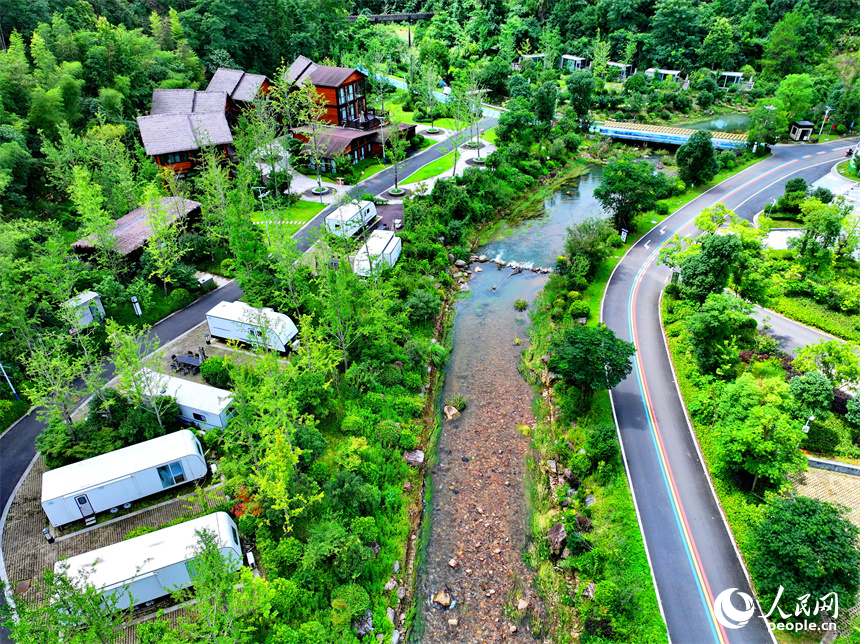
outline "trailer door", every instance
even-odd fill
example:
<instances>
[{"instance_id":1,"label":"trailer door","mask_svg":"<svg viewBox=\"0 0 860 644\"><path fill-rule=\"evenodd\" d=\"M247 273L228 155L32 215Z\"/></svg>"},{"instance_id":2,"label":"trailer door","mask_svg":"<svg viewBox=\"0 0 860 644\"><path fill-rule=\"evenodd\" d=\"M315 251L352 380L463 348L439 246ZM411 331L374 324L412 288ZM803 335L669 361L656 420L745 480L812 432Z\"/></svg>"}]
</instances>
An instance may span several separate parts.
<instances>
[{"instance_id":1,"label":"trailer door","mask_svg":"<svg viewBox=\"0 0 860 644\"><path fill-rule=\"evenodd\" d=\"M74 497L75 503L81 513L82 517L86 518L94 515L95 513L88 497L85 493Z\"/></svg>"}]
</instances>

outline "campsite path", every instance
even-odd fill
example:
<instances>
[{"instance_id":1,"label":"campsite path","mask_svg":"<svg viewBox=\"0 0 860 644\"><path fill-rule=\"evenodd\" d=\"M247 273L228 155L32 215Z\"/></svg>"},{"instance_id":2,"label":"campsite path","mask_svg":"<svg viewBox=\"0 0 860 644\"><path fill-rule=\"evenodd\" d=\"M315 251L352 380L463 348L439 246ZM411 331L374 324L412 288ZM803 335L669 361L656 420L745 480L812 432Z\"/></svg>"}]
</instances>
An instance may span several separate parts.
<instances>
[{"instance_id":1,"label":"campsite path","mask_svg":"<svg viewBox=\"0 0 860 644\"><path fill-rule=\"evenodd\" d=\"M454 328L454 347L446 377L444 399L463 394L468 404L459 419L445 422L438 444L438 462L432 470L433 489L431 528L425 567L417 589L424 598L424 644L459 642L471 644L509 640L536 642L529 631L531 616L543 612L532 585L532 574L524 564L522 554L526 541L526 456L530 441L516 428L535 422L531 410L533 391L517 371L523 344L515 344L515 338L528 338L524 313L516 313L512 305L516 298L533 299L545 282L545 276L523 275L507 281L501 289L490 290L504 276L491 264L483 264L484 272L476 275L469 283L473 293L458 305ZM453 604L446 610L432 599L442 589L450 595ZM529 601L527 612L515 610L521 597Z\"/></svg>"}]
</instances>

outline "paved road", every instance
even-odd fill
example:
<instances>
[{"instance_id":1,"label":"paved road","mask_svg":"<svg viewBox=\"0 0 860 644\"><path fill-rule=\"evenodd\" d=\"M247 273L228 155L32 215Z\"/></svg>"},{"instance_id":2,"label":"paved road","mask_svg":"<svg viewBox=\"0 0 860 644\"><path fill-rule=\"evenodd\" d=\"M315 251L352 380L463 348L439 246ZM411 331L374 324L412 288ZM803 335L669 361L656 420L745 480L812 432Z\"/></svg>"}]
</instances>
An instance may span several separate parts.
<instances>
[{"instance_id":1,"label":"paved road","mask_svg":"<svg viewBox=\"0 0 860 644\"><path fill-rule=\"evenodd\" d=\"M741 643L758 644L774 641L764 621L756 616L742 629L723 628L714 618L714 598L726 589L735 588L752 595L750 586L706 474L675 383L659 320L659 297L669 277L669 268L655 265L659 247L676 232L686 236L697 232L691 222L702 209L721 201L748 221L769 201L783 192L784 181L799 175L811 182L824 175L844 154L844 141L814 146L777 146L773 156L720 184L672 215L630 248L610 279L603 303L602 319L620 336L637 344L634 373L611 392L625 459L662 608L672 644ZM777 332L792 346L808 341L806 328L781 318ZM732 598L736 609L744 609L736 593Z\"/></svg>"},{"instance_id":2,"label":"paved road","mask_svg":"<svg viewBox=\"0 0 860 644\"><path fill-rule=\"evenodd\" d=\"M453 149L455 142L464 143L468 135L464 129L460 132L444 138L431 147L406 159L400 169L398 176L401 181L422 167L444 156ZM363 181L350 188L348 193L354 197L367 193L377 196L381 196L390 189L394 187L394 168L390 166L384 170L370 178ZM323 224L326 215L330 214L338 205L334 204L324 209L299 231L293 236L297 241L297 248L301 251L307 251L318 238L318 230ZM481 129L485 130L496 126L497 118L493 116L481 121ZM458 173L462 172L465 166L459 161L458 166Z\"/></svg>"},{"instance_id":3,"label":"paved road","mask_svg":"<svg viewBox=\"0 0 860 644\"><path fill-rule=\"evenodd\" d=\"M45 425L37 419L37 412L33 411L0 437L0 514L4 511L12 496L14 490L36 453L35 442ZM241 298L242 292L238 285L233 282L204 296L188 307L155 325L152 332L162 346L179 337L205 320L205 313L220 301L234 301ZM445 138L431 148L406 160L400 171L400 176L405 177L427 164L447 154L453 144L454 135ZM380 195L395 185L393 168L389 168L352 188L351 192L359 195L365 192L375 195ZM333 207L324 210L299 232L295 236L302 251L307 250L316 238L316 230ZM113 365L106 360L103 375L107 381L113 376ZM5 629L0 629L0 644L12 644ZM493 127L496 123L495 117L482 121L482 129ZM456 140L465 135L462 131Z\"/></svg>"}]
</instances>

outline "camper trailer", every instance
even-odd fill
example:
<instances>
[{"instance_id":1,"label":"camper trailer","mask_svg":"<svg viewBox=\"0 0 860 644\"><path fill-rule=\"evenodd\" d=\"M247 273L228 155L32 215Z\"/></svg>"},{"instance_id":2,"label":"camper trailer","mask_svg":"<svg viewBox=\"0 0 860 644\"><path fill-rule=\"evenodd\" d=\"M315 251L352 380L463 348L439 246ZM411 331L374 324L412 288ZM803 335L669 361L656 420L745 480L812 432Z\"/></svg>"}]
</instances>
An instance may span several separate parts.
<instances>
[{"instance_id":1,"label":"camper trailer","mask_svg":"<svg viewBox=\"0 0 860 644\"><path fill-rule=\"evenodd\" d=\"M298 341L293 339L298 335L298 329L292 320L287 316L268 308L258 309L241 302L221 302L206 314L211 336L227 340L235 340L255 346L264 346L284 353L291 346L297 349Z\"/></svg>"},{"instance_id":2,"label":"camper trailer","mask_svg":"<svg viewBox=\"0 0 860 644\"><path fill-rule=\"evenodd\" d=\"M375 220L377 213L375 204L370 201L362 201L357 204L345 204L325 217L325 227L328 232L343 237L351 237Z\"/></svg>"},{"instance_id":3,"label":"camper trailer","mask_svg":"<svg viewBox=\"0 0 860 644\"><path fill-rule=\"evenodd\" d=\"M115 508L175 486L202 478L207 472L207 466L200 443L189 429L173 433L43 473L41 504L52 526L60 526L83 518L88 525L95 523L96 513Z\"/></svg>"},{"instance_id":4,"label":"camper trailer","mask_svg":"<svg viewBox=\"0 0 860 644\"><path fill-rule=\"evenodd\" d=\"M193 585L188 563L194 559L194 548L198 542L197 531L208 530L215 534L223 557L230 560L233 570L238 570L242 563L242 552L236 525L226 512L216 512L211 514L59 561L55 565L55 572L60 573L65 567L67 576L74 580L82 573L89 575L86 582L100 591L103 596L113 596L113 607L120 610L149 603L173 591Z\"/></svg>"},{"instance_id":5,"label":"camper trailer","mask_svg":"<svg viewBox=\"0 0 860 644\"><path fill-rule=\"evenodd\" d=\"M151 381L157 382L160 391L152 393L156 395L168 396L175 399L179 408L179 418L198 427L203 430L226 427L227 423L234 412L232 408L233 398L232 392L168 375L163 375Z\"/></svg>"},{"instance_id":6,"label":"camper trailer","mask_svg":"<svg viewBox=\"0 0 860 644\"><path fill-rule=\"evenodd\" d=\"M392 231L373 231L359 249L354 261L353 269L356 274L363 276L371 275L374 271L378 271L381 266L386 264L392 266L396 263L400 255L402 246L401 239Z\"/></svg>"}]
</instances>

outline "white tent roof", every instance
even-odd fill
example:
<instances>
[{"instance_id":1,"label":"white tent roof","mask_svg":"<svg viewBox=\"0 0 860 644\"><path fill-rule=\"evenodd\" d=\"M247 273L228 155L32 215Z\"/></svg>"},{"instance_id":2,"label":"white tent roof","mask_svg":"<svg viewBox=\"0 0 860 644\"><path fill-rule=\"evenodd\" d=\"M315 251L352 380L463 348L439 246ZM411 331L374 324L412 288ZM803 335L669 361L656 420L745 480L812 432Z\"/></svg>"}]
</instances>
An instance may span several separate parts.
<instances>
[{"instance_id":1,"label":"white tent roof","mask_svg":"<svg viewBox=\"0 0 860 644\"><path fill-rule=\"evenodd\" d=\"M585 58L566 54L561 56L562 59L573 60L585 60Z\"/></svg>"},{"instance_id":2,"label":"white tent roof","mask_svg":"<svg viewBox=\"0 0 860 644\"><path fill-rule=\"evenodd\" d=\"M181 430L176 432L104 454L46 472L42 476L42 502L62 497L100 485L118 478L172 461L187 455L196 454L196 441L190 430Z\"/></svg>"},{"instance_id":3,"label":"white tent roof","mask_svg":"<svg viewBox=\"0 0 860 644\"><path fill-rule=\"evenodd\" d=\"M150 392L159 395L165 395L175 398L178 404L208 413L219 415L233 402L233 394L229 391L168 375L162 375L156 382L161 385L161 390L157 392Z\"/></svg>"},{"instance_id":4,"label":"white tent roof","mask_svg":"<svg viewBox=\"0 0 860 644\"><path fill-rule=\"evenodd\" d=\"M265 326L267 330L277 335L284 344L288 343L298 332L296 325L287 315L268 309L259 309L242 302L221 302L208 312L207 316L211 316L232 321L261 327Z\"/></svg>"},{"instance_id":5,"label":"white tent roof","mask_svg":"<svg viewBox=\"0 0 860 644\"><path fill-rule=\"evenodd\" d=\"M93 291L86 291L77 295L62 303L62 307L72 307L76 308L85 305L90 301L99 298L99 294Z\"/></svg>"},{"instance_id":6,"label":"white tent roof","mask_svg":"<svg viewBox=\"0 0 860 644\"><path fill-rule=\"evenodd\" d=\"M741 77L743 76L743 72L735 72L725 71L720 75L730 77Z\"/></svg>"},{"instance_id":7,"label":"white tent roof","mask_svg":"<svg viewBox=\"0 0 860 644\"><path fill-rule=\"evenodd\" d=\"M371 203L368 201L362 201L357 204L353 203L346 204L337 208L333 212L326 216L326 221L338 221L343 222L351 220L359 211Z\"/></svg>"},{"instance_id":8,"label":"white tent roof","mask_svg":"<svg viewBox=\"0 0 860 644\"><path fill-rule=\"evenodd\" d=\"M195 531L207 529L215 533L223 547L233 546L237 551L239 546L233 542L229 516L224 512L218 512L72 557L66 560L69 577L74 578L82 570L89 572L95 566L87 582L99 590L129 581L134 578L192 558L193 548L197 543ZM60 570L62 560L55 564L55 572Z\"/></svg>"}]
</instances>

